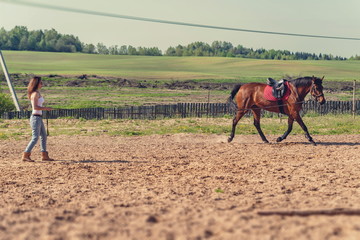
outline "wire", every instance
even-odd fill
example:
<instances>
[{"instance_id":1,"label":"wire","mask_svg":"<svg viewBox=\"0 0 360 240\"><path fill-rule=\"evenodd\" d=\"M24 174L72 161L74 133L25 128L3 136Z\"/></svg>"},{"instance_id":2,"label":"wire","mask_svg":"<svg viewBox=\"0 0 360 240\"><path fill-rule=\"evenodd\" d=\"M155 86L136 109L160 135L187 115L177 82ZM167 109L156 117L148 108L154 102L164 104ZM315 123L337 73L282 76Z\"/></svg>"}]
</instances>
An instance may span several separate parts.
<instances>
[{"instance_id":1,"label":"wire","mask_svg":"<svg viewBox=\"0 0 360 240\"><path fill-rule=\"evenodd\" d=\"M133 20L140 21L160 23L167 24L187 26L194 27L216 29L221 30L238 31L245 32L266 34L279 35L299 37L322 38L330 39L349 40L360 40L360 38L349 37L333 36L318 35L304 34L292 33L254 30L238 28L223 27L219 26L207 25L192 23L181 22L165 20L156 19L140 17L124 15L110 13L79 9L44 4L29 2L18 1L8 0L0 0L0 2L4 2L12 4L24 5L34 7L49 9L67 12L79 13L84 14L117 18Z\"/></svg>"}]
</instances>

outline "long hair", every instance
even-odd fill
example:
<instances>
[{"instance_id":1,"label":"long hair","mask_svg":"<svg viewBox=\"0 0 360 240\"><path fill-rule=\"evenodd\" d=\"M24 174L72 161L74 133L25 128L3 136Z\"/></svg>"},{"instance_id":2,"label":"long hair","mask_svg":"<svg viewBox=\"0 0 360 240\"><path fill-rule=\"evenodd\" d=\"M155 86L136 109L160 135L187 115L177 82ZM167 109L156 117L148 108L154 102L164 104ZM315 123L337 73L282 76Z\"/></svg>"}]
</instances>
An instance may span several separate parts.
<instances>
[{"instance_id":1,"label":"long hair","mask_svg":"<svg viewBox=\"0 0 360 240\"><path fill-rule=\"evenodd\" d=\"M38 77L36 76L32 78L29 83L27 89L27 95L30 100L31 96L32 93L37 91L39 86L39 84L41 81L41 77Z\"/></svg>"}]
</instances>

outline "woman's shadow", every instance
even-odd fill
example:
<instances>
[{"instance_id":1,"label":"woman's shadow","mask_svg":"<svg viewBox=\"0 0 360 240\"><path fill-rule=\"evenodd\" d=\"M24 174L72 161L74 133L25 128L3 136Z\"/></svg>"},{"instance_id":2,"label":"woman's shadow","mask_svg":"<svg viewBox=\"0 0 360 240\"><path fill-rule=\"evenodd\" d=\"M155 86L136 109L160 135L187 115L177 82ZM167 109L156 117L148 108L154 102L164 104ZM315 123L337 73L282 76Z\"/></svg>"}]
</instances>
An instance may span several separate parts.
<instances>
[{"instance_id":1,"label":"woman's shadow","mask_svg":"<svg viewBox=\"0 0 360 240\"><path fill-rule=\"evenodd\" d=\"M49 162L58 162L71 164L78 163L129 163L145 163L148 161L136 161L118 160L80 160L62 159L57 159L53 161L46 161ZM44 160L43 162L45 162Z\"/></svg>"}]
</instances>

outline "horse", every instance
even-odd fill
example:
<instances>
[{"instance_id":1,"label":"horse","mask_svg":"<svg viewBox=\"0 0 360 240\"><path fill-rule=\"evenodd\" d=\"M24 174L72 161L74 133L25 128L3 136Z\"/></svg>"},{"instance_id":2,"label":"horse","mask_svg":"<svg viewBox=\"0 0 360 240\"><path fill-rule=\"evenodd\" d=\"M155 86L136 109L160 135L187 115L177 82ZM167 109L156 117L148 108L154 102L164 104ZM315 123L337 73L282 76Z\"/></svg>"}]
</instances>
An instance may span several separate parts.
<instances>
[{"instance_id":1,"label":"horse","mask_svg":"<svg viewBox=\"0 0 360 240\"><path fill-rule=\"evenodd\" d=\"M318 78L313 76L311 77L302 77L287 81L288 82L289 94L287 99L282 101L279 106L279 101L273 101L267 100L264 96L264 91L267 84L263 83L249 83L242 85L236 85L231 92L228 102L232 103L236 108L236 113L232 123L232 130L228 142L232 141L235 135L236 126L239 121L247 112L251 110L254 117L254 121L253 123L257 130L261 138L264 143L269 143L269 142L262 131L260 125L261 109L277 113L282 113L288 116L288 127L285 133L276 139L276 142L281 142L287 137L292 130L294 120L300 125L310 143L316 145L301 117L300 112L306 95L310 93L321 106L326 101L323 92L323 88L322 84L324 77Z\"/></svg>"}]
</instances>

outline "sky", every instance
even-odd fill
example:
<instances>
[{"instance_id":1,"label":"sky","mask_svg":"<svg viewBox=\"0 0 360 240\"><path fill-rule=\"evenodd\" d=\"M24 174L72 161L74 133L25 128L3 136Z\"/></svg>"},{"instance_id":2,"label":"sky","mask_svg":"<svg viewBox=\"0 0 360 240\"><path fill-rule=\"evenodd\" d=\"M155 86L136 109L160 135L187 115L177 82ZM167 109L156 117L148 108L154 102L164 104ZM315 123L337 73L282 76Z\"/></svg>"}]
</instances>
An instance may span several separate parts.
<instances>
[{"instance_id":1,"label":"sky","mask_svg":"<svg viewBox=\"0 0 360 240\"><path fill-rule=\"evenodd\" d=\"M92 44L103 43L108 47L116 45L130 45L134 47L157 47L164 52L169 46L185 45L199 41L210 44L214 41L225 41L233 44L255 49L261 48L320 54L330 54L343 57L360 56L360 40L347 40L288 36L204 28L142 21L106 16L102 16L48 9L20 4L25 3L47 4L53 6L112 14L204 25L261 31L316 35L355 38L360 39L360 0L354 0L243 0L100 0L0 0L0 28L3 27L8 31L17 26L26 26L29 31L36 30L54 29L63 34L71 34L78 37L82 43Z\"/></svg>"}]
</instances>

